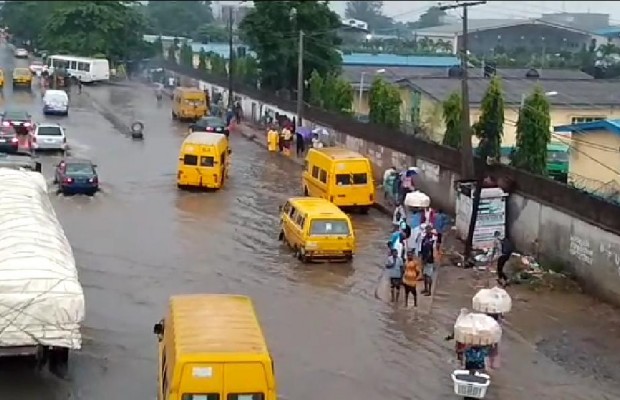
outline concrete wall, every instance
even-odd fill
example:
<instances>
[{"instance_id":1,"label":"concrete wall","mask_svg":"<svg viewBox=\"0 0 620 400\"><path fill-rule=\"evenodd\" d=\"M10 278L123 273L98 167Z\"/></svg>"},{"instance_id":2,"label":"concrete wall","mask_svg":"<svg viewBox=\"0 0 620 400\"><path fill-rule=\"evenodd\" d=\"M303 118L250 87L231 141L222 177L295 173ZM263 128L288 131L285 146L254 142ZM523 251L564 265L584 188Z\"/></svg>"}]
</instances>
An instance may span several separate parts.
<instances>
[{"instance_id":1,"label":"concrete wall","mask_svg":"<svg viewBox=\"0 0 620 400\"><path fill-rule=\"evenodd\" d=\"M515 193L510 195L508 202L508 230L518 249L523 252L533 254L543 260L561 261L578 275L587 288L620 306L620 237L579 219L579 215L572 215L568 212L555 209L550 205ZM384 170L390 166L403 167L415 165L422 170L418 180L420 189L432 197L434 206L443 208L447 211L454 213L456 198L454 184L459 178L458 174L422 158L414 158L394 150L356 138L312 121L304 121L305 126L323 128L329 132L330 144L345 147L365 155L373 162L376 182L380 182ZM244 113L247 119L257 123L265 110L287 115L291 118L296 116L277 107L243 95L235 94L241 97ZM186 84L217 90L226 95L226 89L207 82L184 78Z\"/></svg>"}]
</instances>

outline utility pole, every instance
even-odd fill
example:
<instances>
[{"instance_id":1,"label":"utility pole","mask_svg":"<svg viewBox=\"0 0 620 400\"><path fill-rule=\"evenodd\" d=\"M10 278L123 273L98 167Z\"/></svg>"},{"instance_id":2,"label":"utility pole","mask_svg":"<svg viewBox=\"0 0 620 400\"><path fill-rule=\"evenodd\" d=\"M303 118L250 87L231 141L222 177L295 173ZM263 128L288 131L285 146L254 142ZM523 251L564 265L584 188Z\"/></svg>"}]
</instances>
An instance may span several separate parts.
<instances>
[{"instance_id":1,"label":"utility pole","mask_svg":"<svg viewBox=\"0 0 620 400\"><path fill-rule=\"evenodd\" d=\"M304 33L301 29L299 33L298 54L298 71L297 82L297 126L302 126L303 113L304 103L304 73L303 66L304 44Z\"/></svg>"},{"instance_id":2,"label":"utility pole","mask_svg":"<svg viewBox=\"0 0 620 400\"><path fill-rule=\"evenodd\" d=\"M463 13L462 20L462 33L460 53L462 74L461 83L462 112L461 117L462 128L461 135L461 179L470 179L474 177L473 154L471 140L470 110L469 103L468 76L468 11L469 7L486 4L486 1L475 1L473 2L456 2L458 4L442 6L439 8L443 11L461 8Z\"/></svg>"},{"instance_id":3,"label":"utility pole","mask_svg":"<svg viewBox=\"0 0 620 400\"><path fill-rule=\"evenodd\" d=\"M461 121L462 125L461 138L461 180L470 180L475 178L474 161L474 157L471 140L472 136L471 131L469 99L468 76L468 8L486 4L486 1L473 1L471 2L458 2L453 5L440 7L442 11L461 8L463 13L462 18L461 63L462 76L461 81L461 92L462 104ZM483 180L482 174L476 178L476 185L472 200L472 211L464 253L465 264L468 263L472 253L472 248L473 240L479 207ZM482 161L486 164L486 159Z\"/></svg>"},{"instance_id":4,"label":"utility pole","mask_svg":"<svg viewBox=\"0 0 620 400\"><path fill-rule=\"evenodd\" d=\"M229 7L229 19L228 23L229 35L229 51L228 74L228 108L232 108L233 104L233 85L234 63L233 35L233 7Z\"/></svg>"}]
</instances>

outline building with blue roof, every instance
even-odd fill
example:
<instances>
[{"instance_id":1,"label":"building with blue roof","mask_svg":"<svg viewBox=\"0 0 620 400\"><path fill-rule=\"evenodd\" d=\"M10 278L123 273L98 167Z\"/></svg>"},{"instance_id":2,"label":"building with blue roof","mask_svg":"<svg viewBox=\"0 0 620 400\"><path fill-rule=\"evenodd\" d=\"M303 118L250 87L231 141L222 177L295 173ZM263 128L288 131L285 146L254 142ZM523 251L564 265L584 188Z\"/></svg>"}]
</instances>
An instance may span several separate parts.
<instances>
[{"instance_id":1,"label":"building with blue roof","mask_svg":"<svg viewBox=\"0 0 620 400\"><path fill-rule=\"evenodd\" d=\"M565 125L554 126L554 132L559 133L570 133L570 139L565 140L571 144L568 181L575 186L606 198L616 196L620 199L620 119L608 119Z\"/></svg>"},{"instance_id":2,"label":"building with blue roof","mask_svg":"<svg viewBox=\"0 0 620 400\"><path fill-rule=\"evenodd\" d=\"M406 56L390 54L351 53L342 55L343 62L343 66L359 66L383 68L386 67L407 67L430 68L448 68L460 64L459 58L452 56Z\"/></svg>"}]
</instances>

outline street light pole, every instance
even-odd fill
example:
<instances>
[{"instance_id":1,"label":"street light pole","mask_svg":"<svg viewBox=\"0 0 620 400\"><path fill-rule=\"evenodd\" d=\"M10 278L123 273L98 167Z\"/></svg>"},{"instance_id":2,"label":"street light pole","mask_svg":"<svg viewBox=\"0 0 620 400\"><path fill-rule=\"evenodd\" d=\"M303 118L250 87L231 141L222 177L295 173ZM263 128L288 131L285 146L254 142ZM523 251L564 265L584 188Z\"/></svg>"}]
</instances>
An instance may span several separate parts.
<instances>
[{"instance_id":1,"label":"street light pole","mask_svg":"<svg viewBox=\"0 0 620 400\"><path fill-rule=\"evenodd\" d=\"M298 55L298 60L297 93L297 126L301 127L302 126L304 99L304 73L303 66L304 44L304 33L301 29L299 32Z\"/></svg>"},{"instance_id":2,"label":"street light pole","mask_svg":"<svg viewBox=\"0 0 620 400\"><path fill-rule=\"evenodd\" d=\"M233 9L231 6L229 9L228 24L229 33L228 31L229 39L229 51L228 74L228 109L232 108L233 104L233 85L234 63L233 34Z\"/></svg>"},{"instance_id":3,"label":"street light pole","mask_svg":"<svg viewBox=\"0 0 620 400\"><path fill-rule=\"evenodd\" d=\"M363 71L362 71L359 85L358 102L358 112L361 116L361 111L363 102L362 100L364 85L365 72Z\"/></svg>"}]
</instances>

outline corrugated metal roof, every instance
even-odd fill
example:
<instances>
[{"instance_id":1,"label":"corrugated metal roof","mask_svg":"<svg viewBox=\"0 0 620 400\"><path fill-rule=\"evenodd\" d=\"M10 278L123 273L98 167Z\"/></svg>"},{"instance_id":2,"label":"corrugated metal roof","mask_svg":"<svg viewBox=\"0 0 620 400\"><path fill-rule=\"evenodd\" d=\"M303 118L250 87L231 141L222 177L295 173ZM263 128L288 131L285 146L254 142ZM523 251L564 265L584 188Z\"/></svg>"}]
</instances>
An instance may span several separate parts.
<instances>
[{"instance_id":1,"label":"corrugated metal roof","mask_svg":"<svg viewBox=\"0 0 620 400\"><path fill-rule=\"evenodd\" d=\"M509 104L520 104L522 95L531 93L537 85L542 87L545 92L557 92L557 94L549 97L550 104L558 106L566 106L583 109L604 106L620 106L620 80L587 80L583 79L573 80L560 79L556 80L548 79L503 79L502 84L505 102ZM454 91L460 91L460 80L456 78L416 78L405 80L402 84L408 84L434 98L441 101L446 100ZM490 79L480 78L471 78L469 84L470 103L480 104L488 86Z\"/></svg>"},{"instance_id":2,"label":"corrugated metal roof","mask_svg":"<svg viewBox=\"0 0 620 400\"><path fill-rule=\"evenodd\" d=\"M354 53L341 56L343 59L343 66L366 66L389 67L449 67L459 64L459 59L454 56L404 56L392 54L377 54Z\"/></svg>"}]
</instances>

